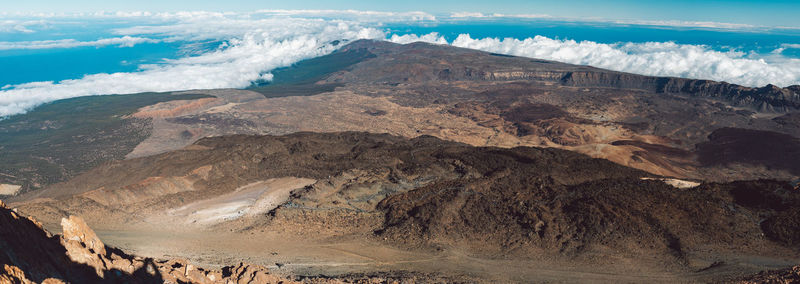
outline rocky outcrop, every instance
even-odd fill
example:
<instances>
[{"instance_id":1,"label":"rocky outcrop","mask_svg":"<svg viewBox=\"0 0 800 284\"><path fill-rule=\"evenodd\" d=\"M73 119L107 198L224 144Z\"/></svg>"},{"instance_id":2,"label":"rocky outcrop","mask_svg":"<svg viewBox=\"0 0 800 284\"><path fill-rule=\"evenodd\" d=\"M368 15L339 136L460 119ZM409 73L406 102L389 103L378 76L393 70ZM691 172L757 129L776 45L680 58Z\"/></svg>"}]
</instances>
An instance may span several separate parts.
<instances>
[{"instance_id":1,"label":"rocky outcrop","mask_svg":"<svg viewBox=\"0 0 800 284\"><path fill-rule=\"evenodd\" d=\"M42 282L50 278L68 280L77 283L88 283L99 278L95 273L86 266L74 263L67 257L65 248L61 244L59 237L50 235L42 228L41 224L31 219L19 215L13 210L7 208L0 201L0 266L4 270L0 272L3 283L19 283Z\"/></svg>"},{"instance_id":2,"label":"rocky outcrop","mask_svg":"<svg viewBox=\"0 0 800 284\"><path fill-rule=\"evenodd\" d=\"M92 229L79 217L71 216L62 220L63 235L54 236L45 231L39 223L32 219L20 216L0 201L0 283L169 283L293 283L292 280L273 274L265 267L242 263L217 270L208 270L194 266L184 259L158 260L128 255L118 249L105 246Z\"/></svg>"},{"instance_id":3,"label":"rocky outcrop","mask_svg":"<svg viewBox=\"0 0 800 284\"><path fill-rule=\"evenodd\" d=\"M35 283L49 284L70 283L181 283L216 284L281 283L301 283L293 279L272 273L267 267L253 264L241 263L216 269L206 269L198 267L183 259L158 260L128 255L118 249L105 246L92 229L79 217L71 216L62 220L63 235L50 235L37 221L19 215L0 201L0 284ZM397 275L366 275L356 274L337 277L316 276L296 279L310 283L412 283L416 281L429 282L464 282L465 280L443 278L435 274L401 273Z\"/></svg>"}]
</instances>

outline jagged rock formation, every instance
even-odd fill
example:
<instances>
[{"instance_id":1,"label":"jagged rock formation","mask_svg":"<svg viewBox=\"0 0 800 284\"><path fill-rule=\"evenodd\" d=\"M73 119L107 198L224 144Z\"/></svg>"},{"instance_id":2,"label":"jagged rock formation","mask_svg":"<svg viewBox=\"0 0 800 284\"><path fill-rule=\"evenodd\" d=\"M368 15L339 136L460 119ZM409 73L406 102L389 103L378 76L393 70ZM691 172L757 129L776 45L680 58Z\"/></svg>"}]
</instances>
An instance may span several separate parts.
<instances>
[{"instance_id":1,"label":"jagged rock formation","mask_svg":"<svg viewBox=\"0 0 800 284\"><path fill-rule=\"evenodd\" d=\"M75 283L175 283L222 284L271 283L279 284L302 283L324 284L329 283L394 283L425 282L463 282L470 279L466 277L451 278L429 273L412 273L406 272L344 275L339 277L329 277L319 276L294 278L272 274L265 266L243 263L210 270L198 267L182 259L157 260L128 255L118 249L105 246L92 229L79 217L71 216L62 220L63 235L51 235L34 219L20 216L0 201L0 257L0 284L26 284L33 283L52 284Z\"/></svg>"},{"instance_id":2,"label":"jagged rock formation","mask_svg":"<svg viewBox=\"0 0 800 284\"><path fill-rule=\"evenodd\" d=\"M24 217L0 204L0 246L2 250L0 254L0 263L5 268L4 277L12 283L27 283L27 281L42 282L50 278L86 283L90 282L98 277L91 268L73 262L67 257L65 248L60 242L60 238L52 235L43 230L41 224L31 219Z\"/></svg>"},{"instance_id":3,"label":"jagged rock formation","mask_svg":"<svg viewBox=\"0 0 800 284\"><path fill-rule=\"evenodd\" d=\"M4 268L0 273L0 283L164 283L292 283L292 280L272 274L264 267L242 263L217 270L208 270L196 267L184 260L172 260L160 261L128 255L117 249L106 247L90 227L79 217L71 216L62 220L63 235L52 236L35 220L21 216L0 202L0 264Z\"/></svg>"}]
</instances>

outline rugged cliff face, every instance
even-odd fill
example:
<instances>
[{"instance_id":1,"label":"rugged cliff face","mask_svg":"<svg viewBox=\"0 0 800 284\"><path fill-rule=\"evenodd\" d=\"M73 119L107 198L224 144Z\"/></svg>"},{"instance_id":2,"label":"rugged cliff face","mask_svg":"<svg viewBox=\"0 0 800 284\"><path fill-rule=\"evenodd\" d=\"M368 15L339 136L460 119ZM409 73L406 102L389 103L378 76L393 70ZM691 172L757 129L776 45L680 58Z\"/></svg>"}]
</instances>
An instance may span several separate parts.
<instances>
[{"instance_id":1,"label":"rugged cliff face","mask_svg":"<svg viewBox=\"0 0 800 284\"><path fill-rule=\"evenodd\" d=\"M606 71L597 71L595 72L571 72L565 73L561 80L562 84L570 86L587 87L604 87L630 89L639 89L659 93L674 94L727 101L736 106L746 107L763 112L786 112L800 110L800 93L796 90L799 86L793 86L785 88L769 85L759 88L754 88L721 82L680 78L662 77L653 77Z\"/></svg>"},{"instance_id":2,"label":"rugged cliff face","mask_svg":"<svg viewBox=\"0 0 800 284\"><path fill-rule=\"evenodd\" d=\"M30 218L20 216L0 201L0 264L4 270L0 270L0 283L164 283L292 283L292 280L270 274L266 268L242 263L217 270L208 270L196 267L184 260L157 260L128 255L117 249L105 246L95 233L81 218L73 216L62 219L63 234L54 236L44 230L38 222Z\"/></svg>"}]
</instances>

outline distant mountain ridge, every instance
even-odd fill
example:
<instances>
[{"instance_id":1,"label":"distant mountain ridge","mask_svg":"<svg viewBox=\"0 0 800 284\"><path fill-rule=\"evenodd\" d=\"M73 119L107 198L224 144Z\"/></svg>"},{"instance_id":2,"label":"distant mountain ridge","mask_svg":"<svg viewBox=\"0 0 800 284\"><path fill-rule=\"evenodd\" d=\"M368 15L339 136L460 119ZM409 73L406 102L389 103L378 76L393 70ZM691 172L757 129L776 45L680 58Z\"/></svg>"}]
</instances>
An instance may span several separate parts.
<instances>
[{"instance_id":1,"label":"distant mountain ridge","mask_svg":"<svg viewBox=\"0 0 800 284\"><path fill-rule=\"evenodd\" d=\"M589 66L574 65L552 61L526 58L479 51L447 46L440 46L421 42L404 45L368 40L360 40L351 43L337 52L345 52L365 49L378 54L402 52L411 49L441 49L451 53L469 53L473 56L477 55L498 57L498 60L510 61L507 66L522 67L507 71L475 68L477 66L465 66L461 68L446 68L431 72L437 75L428 78L448 81L461 80L538 80L555 82L566 86L583 87L598 87L635 89L658 93L676 94L726 100L734 105L764 112L788 112L800 110L800 84L782 88L771 84L766 86L757 88L710 80L640 75L597 68Z\"/></svg>"}]
</instances>

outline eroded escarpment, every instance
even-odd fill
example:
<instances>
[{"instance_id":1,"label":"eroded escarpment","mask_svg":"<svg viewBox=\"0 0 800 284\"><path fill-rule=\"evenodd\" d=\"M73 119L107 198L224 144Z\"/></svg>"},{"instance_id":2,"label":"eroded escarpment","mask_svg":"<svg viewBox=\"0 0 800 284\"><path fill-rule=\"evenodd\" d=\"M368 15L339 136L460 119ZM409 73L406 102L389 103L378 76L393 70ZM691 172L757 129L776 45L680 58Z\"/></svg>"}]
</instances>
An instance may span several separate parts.
<instances>
[{"instance_id":1,"label":"eroded escarpment","mask_svg":"<svg viewBox=\"0 0 800 284\"><path fill-rule=\"evenodd\" d=\"M502 81L537 81L550 82L572 87L598 87L622 90L633 89L656 93L675 94L697 97L703 97L728 101L737 106L747 107L755 110L773 112L787 112L800 110L800 86L791 86L783 88L772 85L756 88L721 82L670 77L657 77L618 72L585 66L574 65L551 61L512 56L503 56L496 54L447 46L435 45L420 42L404 45L364 40L349 44L339 51L344 53L369 51L379 56L355 66L351 72L336 74L327 79L328 82L354 82L367 81L393 83L415 83L427 81L472 81L479 80ZM403 61L391 62L401 57Z\"/></svg>"}]
</instances>

